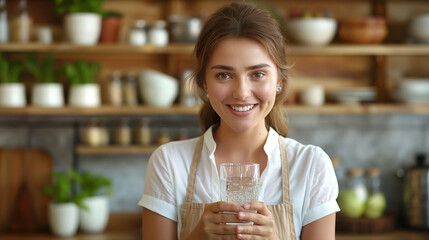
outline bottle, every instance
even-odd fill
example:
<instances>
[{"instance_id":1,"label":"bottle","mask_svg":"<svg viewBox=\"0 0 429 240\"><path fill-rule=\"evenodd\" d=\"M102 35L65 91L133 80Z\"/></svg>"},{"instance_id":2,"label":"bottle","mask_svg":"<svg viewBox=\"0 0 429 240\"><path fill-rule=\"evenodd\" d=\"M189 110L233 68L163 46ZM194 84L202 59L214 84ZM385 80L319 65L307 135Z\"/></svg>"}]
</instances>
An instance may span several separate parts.
<instances>
[{"instance_id":1,"label":"bottle","mask_svg":"<svg viewBox=\"0 0 429 240\"><path fill-rule=\"evenodd\" d=\"M137 104L137 92L136 75L134 72L130 72L127 74L127 78L125 84L124 82L123 91L124 104L128 106L136 106Z\"/></svg>"},{"instance_id":2,"label":"bottle","mask_svg":"<svg viewBox=\"0 0 429 240\"><path fill-rule=\"evenodd\" d=\"M347 170L347 183L345 188L340 194L338 198L338 203L341 209L341 213L346 216L352 218L357 218L361 217L364 213L367 199L368 195L365 179L363 176L364 172L363 168L355 168Z\"/></svg>"},{"instance_id":3,"label":"bottle","mask_svg":"<svg viewBox=\"0 0 429 240\"><path fill-rule=\"evenodd\" d=\"M166 29L166 21L162 20L159 20L155 22L149 31L148 36L149 41L152 45L160 47L165 46L168 44L169 40L168 36L168 32Z\"/></svg>"},{"instance_id":4,"label":"bottle","mask_svg":"<svg viewBox=\"0 0 429 240\"><path fill-rule=\"evenodd\" d=\"M121 106L123 100L122 91L121 72L119 71L115 71L112 73L111 80L109 87L109 98L111 105L116 106Z\"/></svg>"},{"instance_id":5,"label":"bottle","mask_svg":"<svg viewBox=\"0 0 429 240\"><path fill-rule=\"evenodd\" d=\"M150 146L151 144L151 132L149 124L150 123L150 119L146 117L145 117L141 119L140 124L141 125L137 128L136 135L136 140L139 145L146 146Z\"/></svg>"},{"instance_id":6,"label":"bottle","mask_svg":"<svg viewBox=\"0 0 429 240\"><path fill-rule=\"evenodd\" d=\"M384 195L381 190L381 186L380 171L378 168L371 168L366 171L367 186L369 194L368 198L366 203L365 216L369 218L378 218L382 216L386 207L386 200Z\"/></svg>"},{"instance_id":7,"label":"bottle","mask_svg":"<svg viewBox=\"0 0 429 240\"><path fill-rule=\"evenodd\" d=\"M6 4L6 0L0 0L0 43L3 43L8 42L9 38L8 25L8 21Z\"/></svg>"},{"instance_id":8,"label":"bottle","mask_svg":"<svg viewBox=\"0 0 429 240\"><path fill-rule=\"evenodd\" d=\"M145 29L146 25L146 21L144 20L138 20L134 21L131 27L131 29L129 33L129 37L128 39L130 44L133 45L138 46L142 46L146 44L147 40L146 32Z\"/></svg>"},{"instance_id":9,"label":"bottle","mask_svg":"<svg viewBox=\"0 0 429 240\"><path fill-rule=\"evenodd\" d=\"M131 144L131 129L127 119L124 118L119 121L118 125L115 130L115 143L122 146L127 146Z\"/></svg>"},{"instance_id":10,"label":"bottle","mask_svg":"<svg viewBox=\"0 0 429 240\"><path fill-rule=\"evenodd\" d=\"M15 17L13 18L12 25L12 33L13 41L17 42L26 43L30 41L30 37L31 33L32 25L33 22L29 14L26 0L20 0L20 2L18 8L17 8Z\"/></svg>"},{"instance_id":11,"label":"bottle","mask_svg":"<svg viewBox=\"0 0 429 240\"><path fill-rule=\"evenodd\" d=\"M100 146L104 145L104 135L102 127L100 126L100 122L98 119L94 118L89 120L83 130L82 137L82 142L86 145L94 147Z\"/></svg>"}]
</instances>

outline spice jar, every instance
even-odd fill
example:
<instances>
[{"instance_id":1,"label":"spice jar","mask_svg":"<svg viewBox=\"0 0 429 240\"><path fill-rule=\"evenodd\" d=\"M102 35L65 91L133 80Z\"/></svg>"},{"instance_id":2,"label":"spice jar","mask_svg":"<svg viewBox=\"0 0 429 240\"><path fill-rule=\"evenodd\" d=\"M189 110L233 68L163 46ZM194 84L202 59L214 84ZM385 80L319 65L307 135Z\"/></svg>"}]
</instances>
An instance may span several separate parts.
<instances>
[{"instance_id":1,"label":"spice jar","mask_svg":"<svg viewBox=\"0 0 429 240\"><path fill-rule=\"evenodd\" d=\"M157 144L160 145L170 142L171 140L169 132L170 131L166 128L162 128L160 133L157 139Z\"/></svg>"},{"instance_id":2,"label":"spice jar","mask_svg":"<svg viewBox=\"0 0 429 240\"><path fill-rule=\"evenodd\" d=\"M136 141L139 145L146 146L150 146L151 144L151 132L149 124L150 123L150 119L145 117L141 119L140 124L136 130Z\"/></svg>"},{"instance_id":3,"label":"spice jar","mask_svg":"<svg viewBox=\"0 0 429 240\"><path fill-rule=\"evenodd\" d=\"M168 32L166 29L166 21L162 20L159 20L155 22L149 31L148 35L149 43L153 44L152 45L160 47L165 46L168 44L169 40Z\"/></svg>"},{"instance_id":4,"label":"spice jar","mask_svg":"<svg viewBox=\"0 0 429 240\"><path fill-rule=\"evenodd\" d=\"M3 43L8 42L9 38L8 25L8 21L6 4L6 0L0 0L0 43Z\"/></svg>"},{"instance_id":5,"label":"spice jar","mask_svg":"<svg viewBox=\"0 0 429 240\"><path fill-rule=\"evenodd\" d=\"M358 218L364 214L368 193L363 174L364 174L364 170L361 168L355 168L347 170L347 183L345 188L340 194L338 198L338 203L340 207L342 214L348 217L353 218Z\"/></svg>"},{"instance_id":6,"label":"spice jar","mask_svg":"<svg viewBox=\"0 0 429 240\"><path fill-rule=\"evenodd\" d=\"M102 126L100 121L99 120L94 118L89 121L84 128L82 132L82 142L87 145L95 147L106 145L108 142L108 132L106 128Z\"/></svg>"},{"instance_id":7,"label":"spice jar","mask_svg":"<svg viewBox=\"0 0 429 240\"><path fill-rule=\"evenodd\" d=\"M381 190L381 186L380 171L378 168L371 168L366 171L367 186L369 194L368 198L366 203L365 216L369 218L377 218L382 216L386 207L386 201L385 196Z\"/></svg>"},{"instance_id":8,"label":"spice jar","mask_svg":"<svg viewBox=\"0 0 429 240\"><path fill-rule=\"evenodd\" d=\"M145 28L146 26L146 21L144 20L138 20L134 21L131 27L129 34L129 43L132 45L138 46L142 46L146 44L147 40Z\"/></svg>"},{"instance_id":9,"label":"spice jar","mask_svg":"<svg viewBox=\"0 0 429 240\"><path fill-rule=\"evenodd\" d=\"M109 88L109 98L111 105L115 106L119 106L122 105L122 88L121 75L120 71L114 71L112 74L110 83Z\"/></svg>"},{"instance_id":10,"label":"spice jar","mask_svg":"<svg viewBox=\"0 0 429 240\"><path fill-rule=\"evenodd\" d=\"M124 104L130 106L136 106L137 104L137 92L136 75L134 72L130 72L127 74L127 78L123 86L123 96Z\"/></svg>"},{"instance_id":11,"label":"spice jar","mask_svg":"<svg viewBox=\"0 0 429 240\"><path fill-rule=\"evenodd\" d=\"M118 125L115 130L115 143L119 145L126 146L131 144L131 129L129 123L127 119L124 118L119 121Z\"/></svg>"},{"instance_id":12,"label":"spice jar","mask_svg":"<svg viewBox=\"0 0 429 240\"><path fill-rule=\"evenodd\" d=\"M30 41L30 37L32 25L33 23L32 19L29 14L27 6L27 1L25 0L21 0L17 9L15 17L13 18L12 25L12 33L13 41L24 43L26 43Z\"/></svg>"}]
</instances>

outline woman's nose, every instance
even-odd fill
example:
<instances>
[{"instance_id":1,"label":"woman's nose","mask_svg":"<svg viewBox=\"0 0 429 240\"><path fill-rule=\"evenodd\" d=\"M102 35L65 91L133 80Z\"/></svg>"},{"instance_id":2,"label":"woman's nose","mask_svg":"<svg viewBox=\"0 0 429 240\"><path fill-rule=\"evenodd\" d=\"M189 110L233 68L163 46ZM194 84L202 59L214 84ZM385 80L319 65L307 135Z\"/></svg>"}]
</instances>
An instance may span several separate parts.
<instances>
[{"instance_id":1,"label":"woman's nose","mask_svg":"<svg viewBox=\"0 0 429 240\"><path fill-rule=\"evenodd\" d=\"M243 79L241 79L235 83L233 87L233 91L232 94L233 98L240 99L238 100L243 100L250 96L251 94L251 87L249 83L245 80Z\"/></svg>"}]
</instances>

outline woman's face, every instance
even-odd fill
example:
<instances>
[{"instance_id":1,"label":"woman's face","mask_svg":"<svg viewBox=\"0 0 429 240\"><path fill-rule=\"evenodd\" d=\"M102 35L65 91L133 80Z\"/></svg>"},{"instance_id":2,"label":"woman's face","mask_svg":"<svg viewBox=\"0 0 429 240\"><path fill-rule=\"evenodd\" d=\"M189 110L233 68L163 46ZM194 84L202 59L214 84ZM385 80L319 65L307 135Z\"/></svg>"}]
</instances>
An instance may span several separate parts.
<instances>
[{"instance_id":1,"label":"woman's face","mask_svg":"<svg viewBox=\"0 0 429 240\"><path fill-rule=\"evenodd\" d=\"M205 86L208 90L209 100L213 108L221 118L221 127L227 127L236 132L245 132L249 130L260 130L265 129L265 118L269 113L274 105L276 94L276 86L279 84L277 67L263 46L253 40L245 38L229 38L224 40L215 48L211 57L206 67Z\"/></svg>"}]
</instances>

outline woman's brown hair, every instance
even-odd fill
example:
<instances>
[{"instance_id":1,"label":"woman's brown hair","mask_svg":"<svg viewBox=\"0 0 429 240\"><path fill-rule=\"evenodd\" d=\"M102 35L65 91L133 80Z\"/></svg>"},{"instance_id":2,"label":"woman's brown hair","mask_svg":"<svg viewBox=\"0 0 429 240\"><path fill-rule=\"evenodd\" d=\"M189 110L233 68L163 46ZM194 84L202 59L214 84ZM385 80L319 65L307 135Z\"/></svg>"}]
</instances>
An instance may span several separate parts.
<instances>
[{"instance_id":1,"label":"woman's brown hair","mask_svg":"<svg viewBox=\"0 0 429 240\"><path fill-rule=\"evenodd\" d=\"M219 122L220 118L211 105L206 95L206 91L204 87L206 66L213 51L222 40L233 37L241 37L254 40L261 44L267 51L269 55L277 66L282 89L277 95L275 103L273 108L265 119L266 126L274 129L281 135L286 137L288 133L288 126L280 106L286 101L286 92L288 76L288 66L286 61L285 46L285 41L279 29L278 23L271 16L268 12L248 3L233 3L219 9L207 20L200 34L195 47L194 53L196 57L196 66L192 76L197 86L197 91L199 96L204 102L199 114L199 120L202 130L205 131L212 125Z\"/></svg>"}]
</instances>

